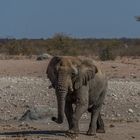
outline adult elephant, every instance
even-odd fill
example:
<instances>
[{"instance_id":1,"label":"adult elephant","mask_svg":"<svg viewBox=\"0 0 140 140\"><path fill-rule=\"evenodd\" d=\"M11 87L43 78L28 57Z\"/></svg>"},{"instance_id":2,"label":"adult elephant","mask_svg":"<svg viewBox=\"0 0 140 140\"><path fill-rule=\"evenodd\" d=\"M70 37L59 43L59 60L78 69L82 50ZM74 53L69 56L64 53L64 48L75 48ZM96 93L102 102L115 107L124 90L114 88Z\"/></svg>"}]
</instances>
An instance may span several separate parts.
<instances>
[{"instance_id":1,"label":"adult elephant","mask_svg":"<svg viewBox=\"0 0 140 140\"><path fill-rule=\"evenodd\" d=\"M105 76L101 71L101 69L97 66L96 62L91 59L87 58L74 57L66 56L56 56L51 59L48 65L47 71L46 73L52 84L52 87L55 88L57 98L58 108L58 117L53 117L52 120L58 123L62 123L64 119L64 114L66 115L69 126L69 130L68 133L73 134L79 133L79 128L78 123L80 118L84 112L88 110L91 114L91 119L88 131L87 132L88 135L95 135L96 131L101 133L105 132L104 128L104 124L100 114L101 109L105 96L107 85L107 81ZM75 108L73 108L72 104L75 104Z\"/></svg>"}]
</instances>

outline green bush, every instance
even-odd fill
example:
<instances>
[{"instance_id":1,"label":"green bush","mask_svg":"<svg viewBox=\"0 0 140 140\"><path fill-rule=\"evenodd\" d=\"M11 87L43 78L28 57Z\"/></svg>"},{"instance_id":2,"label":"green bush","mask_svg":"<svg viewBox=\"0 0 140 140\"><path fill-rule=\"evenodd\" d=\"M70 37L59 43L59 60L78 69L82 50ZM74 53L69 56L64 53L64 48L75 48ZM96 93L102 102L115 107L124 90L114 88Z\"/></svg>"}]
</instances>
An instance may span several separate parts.
<instances>
[{"instance_id":1,"label":"green bush","mask_svg":"<svg viewBox=\"0 0 140 140\"><path fill-rule=\"evenodd\" d=\"M111 49L110 50L107 46L106 48L101 49L99 53L99 56L100 60L104 61L109 60L114 60L115 59L115 55L112 54Z\"/></svg>"},{"instance_id":2,"label":"green bush","mask_svg":"<svg viewBox=\"0 0 140 140\"><path fill-rule=\"evenodd\" d=\"M78 55L91 56L95 56L99 57L102 61L109 60L113 60L118 56L122 56L120 57L127 56L140 56L140 39L128 39L124 38L120 39L97 39L93 38L81 39L73 38L69 36L62 33L57 33L59 34L55 34L53 37L46 39L1 39L0 42L0 53L2 54L17 55L36 55L44 53L48 53L52 55L71 55L73 56Z\"/></svg>"}]
</instances>

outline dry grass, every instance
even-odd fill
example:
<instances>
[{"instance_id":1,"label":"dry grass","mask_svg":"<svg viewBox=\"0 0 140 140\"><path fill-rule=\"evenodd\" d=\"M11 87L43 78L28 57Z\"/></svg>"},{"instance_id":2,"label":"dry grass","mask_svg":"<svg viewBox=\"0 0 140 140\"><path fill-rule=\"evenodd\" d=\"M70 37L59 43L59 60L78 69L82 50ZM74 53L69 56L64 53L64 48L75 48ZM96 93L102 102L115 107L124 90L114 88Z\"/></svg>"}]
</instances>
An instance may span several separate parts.
<instances>
[{"instance_id":1,"label":"dry grass","mask_svg":"<svg viewBox=\"0 0 140 140\"><path fill-rule=\"evenodd\" d=\"M121 57L126 56L136 57L140 56L140 39L78 39L70 37L66 35L60 34L58 34L53 37L49 39L23 39L19 40L13 39L1 39L0 42L0 53L3 54L10 55L7 57L11 57L11 55L17 55L21 57L21 56L25 55L29 57L29 59L32 55L36 55L44 53L48 53L54 55L70 55L75 56L79 55L90 56L95 56L101 59L102 60L110 60L114 59L119 56ZM4 59L1 56L0 55L0 59ZM4 57L6 58L5 59L10 59L8 58ZM19 59L19 57L16 58ZM108 50L106 51L103 50Z\"/></svg>"}]
</instances>

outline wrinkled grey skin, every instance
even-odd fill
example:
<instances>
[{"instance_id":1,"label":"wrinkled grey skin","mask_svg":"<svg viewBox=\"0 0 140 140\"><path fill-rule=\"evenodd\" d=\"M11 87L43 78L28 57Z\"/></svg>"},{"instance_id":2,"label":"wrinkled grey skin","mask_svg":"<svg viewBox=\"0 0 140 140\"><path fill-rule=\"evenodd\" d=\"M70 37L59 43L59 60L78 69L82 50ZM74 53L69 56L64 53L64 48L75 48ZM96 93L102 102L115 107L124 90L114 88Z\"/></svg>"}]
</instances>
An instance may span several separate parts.
<instances>
[{"instance_id":1,"label":"wrinkled grey skin","mask_svg":"<svg viewBox=\"0 0 140 140\"><path fill-rule=\"evenodd\" d=\"M64 114L65 114L69 125L69 129L68 133L71 134L75 134L79 133L79 127L78 123L83 113L88 110L91 114L91 119L89 127L89 129L87 132L88 135L95 135L97 131L98 132L103 133L105 132L104 128L104 124L100 114L101 109L105 96L107 85L107 81L104 74L102 73L100 69L94 61L90 59L86 58L80 59L82 58L76 57L63 56L59 57L53 57L50 61L46 73L52 84L52 87L55 88L57 98L58 108L58 117L53 117L52 120L58 123L62 123L64 119ZM75 103L75 109L71 106Z\"/></svg>"}]
</instances>

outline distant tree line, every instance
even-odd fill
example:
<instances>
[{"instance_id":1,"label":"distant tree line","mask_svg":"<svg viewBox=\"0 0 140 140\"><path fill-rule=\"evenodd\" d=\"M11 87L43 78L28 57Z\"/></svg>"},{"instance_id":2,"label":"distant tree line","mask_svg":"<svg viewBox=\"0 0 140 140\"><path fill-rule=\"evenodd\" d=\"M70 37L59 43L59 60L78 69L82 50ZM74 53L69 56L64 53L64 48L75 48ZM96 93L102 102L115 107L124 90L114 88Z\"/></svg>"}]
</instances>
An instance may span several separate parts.
<instances>
[{"instance_id":1,"label":"distant tree line","mask_svg":"<svg viewBox=\"0 0 140 140\"><path fill-rule=\"evenodd\" d=\"M44 53L48 53L52 55L70 55L74 56L78 55L91 56L98 56L101 60L115 59L117 55L118 56L122 57L123 56L140 56L140 39L129 39L125 38L117 39L100 39L92 38L80 39L71 37L67 35L61 34L55 34L52 38L44 39L0 39L0 54L13 55L38 55Z\"/></svg>"}]
</instances>

